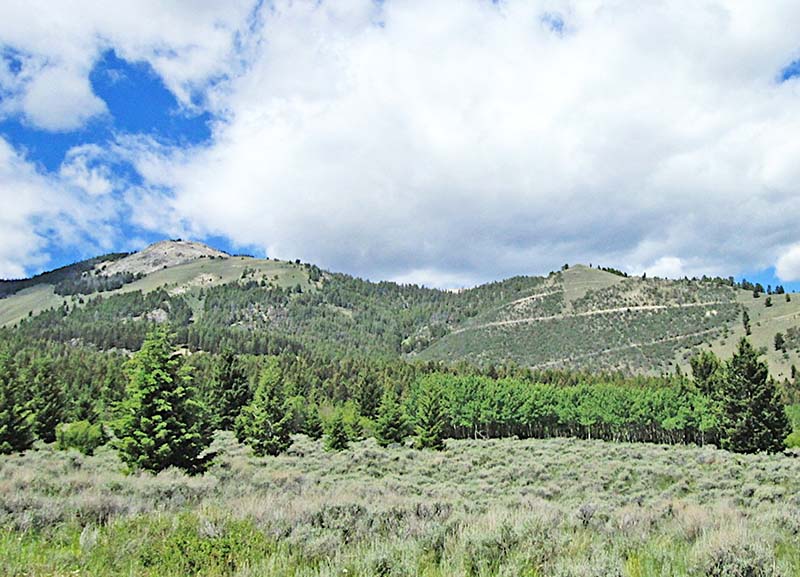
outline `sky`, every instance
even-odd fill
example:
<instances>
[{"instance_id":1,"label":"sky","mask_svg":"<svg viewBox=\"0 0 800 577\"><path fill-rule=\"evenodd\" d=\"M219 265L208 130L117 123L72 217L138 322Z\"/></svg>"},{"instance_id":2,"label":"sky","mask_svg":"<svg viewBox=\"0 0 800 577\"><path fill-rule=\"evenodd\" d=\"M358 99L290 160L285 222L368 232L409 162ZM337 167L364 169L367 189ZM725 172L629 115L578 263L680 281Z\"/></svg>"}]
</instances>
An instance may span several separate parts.
<instances>
[{"instance_id":1,"label":"sky","mask_svg":"<svg viewBox=\"0 0 800 577\"><path fill-rule=\"evenodd\" d=\"M797 1L683 0L643 3L637 0L297 0L89 1L4 0L0 12L0 278L18 278L102 253L135 250L164 237L200 240L227 251L303 261L372 279L457 288L520 274L545 274L565 263L591 263L654 276L732 276L800 290L800 8Z\"/></svg>"}]
</instances>

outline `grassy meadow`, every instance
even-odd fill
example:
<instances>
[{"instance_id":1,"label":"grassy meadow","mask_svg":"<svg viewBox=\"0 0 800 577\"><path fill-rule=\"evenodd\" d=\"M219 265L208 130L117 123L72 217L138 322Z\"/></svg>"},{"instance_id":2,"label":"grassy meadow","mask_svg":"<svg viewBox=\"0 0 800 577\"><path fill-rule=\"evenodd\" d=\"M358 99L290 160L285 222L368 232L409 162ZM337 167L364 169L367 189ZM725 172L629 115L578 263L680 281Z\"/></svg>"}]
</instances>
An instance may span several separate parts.
<instances>
[{"instance_id":1,"label":"grassy meadow","mask_svg":"<svg viewBox=\"0 0 800 577\"><path fill-rule=\"evenodd\" d=\"M800 459L786 455L738 455L707 447L612 443L572 439L448 441L446 452L417 451L403 447L379 448L372 439L353 444L346 452L325 452L321 443L298 435L288 455L259 459L224 432L214 440L219 456L206 475L191 477L172 469L158 474L125 474L114 451L102 447L93 457L40 445L36 450L0 458L0 575L296 576L682 576L800 576Z\"/></svg>"}]
</instances>

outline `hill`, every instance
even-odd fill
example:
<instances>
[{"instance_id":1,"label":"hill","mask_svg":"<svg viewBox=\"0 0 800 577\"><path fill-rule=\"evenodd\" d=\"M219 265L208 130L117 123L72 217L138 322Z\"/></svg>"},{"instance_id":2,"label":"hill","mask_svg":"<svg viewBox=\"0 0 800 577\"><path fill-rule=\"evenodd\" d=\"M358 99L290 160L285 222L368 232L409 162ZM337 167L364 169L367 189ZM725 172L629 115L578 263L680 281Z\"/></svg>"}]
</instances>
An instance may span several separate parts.
<instances>
[{"instance_id":1,"label":"hill","mask_svg":"<svg viewBox=\"0 0 800 577\"><path fill-rule=\"evenodd\" d=\"M653 374L687 367L694 350L705 346L727 357L745 329L741 316L747 311L754 344L765 349L775 376L788 378L792 365L800 364L800 297L789 300L783 295L757 297L726 279L673 280L635 277L578 265L542 277L520 276L456 292L385 282L373 283L342 274L323 271L311 264L229 255L196 242L162 241L134 254L105 255L21 281L5 281L0 287L0 322L8 334L87 344L103 349L135 349L150 322L170 321L189 348L216 352L225 347L256 354L307 349L331 355L363 355L484 364L512 362L537 369L560 368L612 369ZM775 350L774 341L776 332L785 335L785 350Z\"/></svg>"}]
</instances>

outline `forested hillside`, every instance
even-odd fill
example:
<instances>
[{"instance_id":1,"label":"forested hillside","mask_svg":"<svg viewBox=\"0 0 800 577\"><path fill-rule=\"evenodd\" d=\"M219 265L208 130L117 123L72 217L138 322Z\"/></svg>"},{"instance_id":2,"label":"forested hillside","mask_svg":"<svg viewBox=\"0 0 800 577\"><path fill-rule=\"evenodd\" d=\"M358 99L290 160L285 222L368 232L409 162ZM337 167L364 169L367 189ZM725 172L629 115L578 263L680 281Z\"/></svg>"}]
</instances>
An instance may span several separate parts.
<instances>
[{"instance_id":1,"label":"forested hillside","mask_svg":"<svg viewBox=\"0 0 800 577\"><path fill-rule=\"evenodd\" d=\"M388 282L374 283L342 274L323 271L312 264L227 256L192 242L160 243L138 254L100 257L27 280L6 282L0 305L0 322L9 336L88 345L101 350L137 350L150 325L167 321L188 350L215 352L228 348L238 353L267 354L302 351L334 357L373 356L481 364L513 363L533 368L584 368L658 374L686 368L693 349L709 345L719 354L729 354L738 338L748 334L765 351L777 377L792 378L791 366L797 362L800 342L792 336L800 322L800 299L792 302L786 294L761 294L727 279L669 280L626 276L615 270L575 266L540 277L521 276L460 291L446 291ZM777 332L782 340L777 348L773 343Z\"/></svg>"}]
</instances>

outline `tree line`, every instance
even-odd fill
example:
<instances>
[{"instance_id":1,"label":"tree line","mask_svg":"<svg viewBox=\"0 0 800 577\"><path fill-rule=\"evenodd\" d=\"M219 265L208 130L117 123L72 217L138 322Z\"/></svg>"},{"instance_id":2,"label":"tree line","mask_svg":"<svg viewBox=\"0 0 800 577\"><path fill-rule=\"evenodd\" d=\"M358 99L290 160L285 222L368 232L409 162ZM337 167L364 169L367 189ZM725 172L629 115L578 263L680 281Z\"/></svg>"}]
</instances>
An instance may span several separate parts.
<instances>
[{"instance_id":1,"label":"tree line","mask_svg":"<svg viewBox=\"0 0 800 577\"><path fill-rule=\"evenodd\" d=\"M444 438L542 437L565 436L622 441L713 444L738 452L780 451L790 430L778 388L756 350L744 338L733 356L724 362L706 350L692 359L692 378L582 380L557 371L538 375L509 366L481 370L433 365L383 364L381 373L355 361L316 366L300 357L246 357L228 351L221 355L190 355L175 345L167 325L159 325L149 332L141 348L129 358L121 356L119 371L107 365L104 383L65 386L57 368L60 359L52 349L40 358L26 349L0 351L0 452L17 452L31 447L35 439L90 451L109 439L132 469L158 470L172 465L198 473L213 456L207 451L214 430L231 430L258 455L275 455L288 450L293 433L325 438L327 448L341 450L354 440L373 435L382 446L412 440L417 448L444 448ZM85 360L97 358L87 351Z\"/></svg>"}]
</instances>

